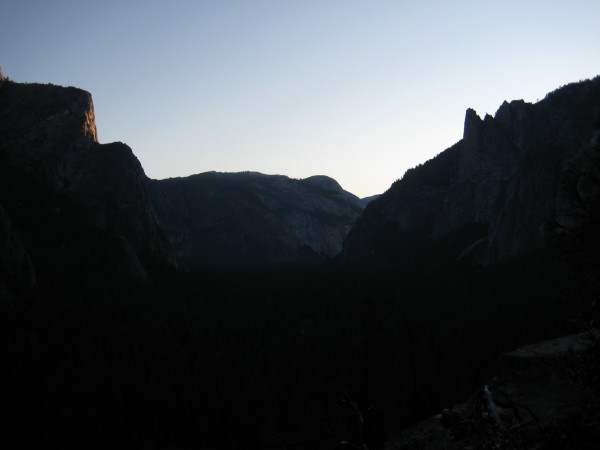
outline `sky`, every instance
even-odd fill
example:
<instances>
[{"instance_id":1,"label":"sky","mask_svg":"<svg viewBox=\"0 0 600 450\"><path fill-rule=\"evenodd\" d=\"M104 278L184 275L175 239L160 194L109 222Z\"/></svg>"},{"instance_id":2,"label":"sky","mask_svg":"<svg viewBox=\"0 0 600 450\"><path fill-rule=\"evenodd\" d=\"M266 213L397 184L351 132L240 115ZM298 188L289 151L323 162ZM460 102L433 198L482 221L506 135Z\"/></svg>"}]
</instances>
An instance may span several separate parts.
<instances>
[{"instance_id":1,"label":"sky","mask_svg":"<svg viewBox=\"0 0 600 450\"><path fill-rule=\"evenodd\" d=\"M481 115L494 114L504 100L523 99L534 103L559 86L600 75L600 0L410 1L392 0L224 0L172 1L138 0L69 1L0 0L0 66L7 77L17 82L37 82L79 87L92 93L100 142L122 141L131 147L149 177L159 179L211 171L234 172L249 170L298 178L327 174L360 198L385 191L403 172L435 156L462 138L465 110L470 107Z\"/></svg>"}]
</instances>

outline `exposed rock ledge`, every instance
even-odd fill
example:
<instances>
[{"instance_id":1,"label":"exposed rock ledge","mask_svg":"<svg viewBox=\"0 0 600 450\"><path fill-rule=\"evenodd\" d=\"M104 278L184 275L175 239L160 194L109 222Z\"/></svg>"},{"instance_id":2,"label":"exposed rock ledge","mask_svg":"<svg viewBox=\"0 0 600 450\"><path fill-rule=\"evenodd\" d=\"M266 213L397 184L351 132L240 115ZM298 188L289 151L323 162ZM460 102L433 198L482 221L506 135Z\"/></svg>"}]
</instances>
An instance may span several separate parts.
<instances>
[{"instance_id":1,"label":"exposed rock ledge","mask_svg":"<svg viewBox=\"0 0 600 450\"><path fill-rule=\"evenodd\" d=\"M383 449L388 450L415 449L469 449L492 448L522 449L565 448L597 448L587 447L600 439L600 400L597 393L585 383L585 368L594 361L591 349L596 348L600 333L595 331L577 334L522 347L499 357L497 363L497 375L486 383L472 398L418 424L389 439Z\"/></svg>"}]
</instances>

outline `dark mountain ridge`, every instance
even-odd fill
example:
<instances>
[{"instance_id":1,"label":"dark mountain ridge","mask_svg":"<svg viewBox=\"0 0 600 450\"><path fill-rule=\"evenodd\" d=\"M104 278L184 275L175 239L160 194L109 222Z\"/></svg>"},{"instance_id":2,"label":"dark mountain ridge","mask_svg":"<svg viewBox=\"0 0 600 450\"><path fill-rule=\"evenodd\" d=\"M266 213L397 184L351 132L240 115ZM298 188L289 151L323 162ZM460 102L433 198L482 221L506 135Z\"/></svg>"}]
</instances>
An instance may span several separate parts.
<instances>
[{"instance_id":1,"label":"dark mountain ridge","mask_svg":"<svg viewBox=\"0 0 600 450\"><path fill-rule=\"evenodd\" d=\"M346 265L406 265L440 259L455 263L461 259L476 264L493 264L528 255L543 248L545 225L571 207L561 190L561 180L567 168L584 164L585 154L596 144L600 127L600 76L595 79L569 85L557 90L535 105L523 101L503 102L494 117L488 115L482 120L471 108L466 113L463 139L428 162L406 172L403 178L394 183L386 193L367 207L345 241L340 260Z\"/></svg>"},{"instance_id":2,"label":"dark mountain ridge","mask_svg":"<svg viewBox=\"0 0 600 450\"><path fill-rule=\"evenodd\" d=\"M468 112L464 139L430 161L410 171L383 196L369 204L345 245L341 261L385 270L348 270L348 266L287 266L281 263L251 271L252 261L268 261L268 249L277 248L276 258L303 258L314 261L338 244L345 218L358 213L355 197L343 191L333 179L321 176L300 180L254 173L230 174L208 173L180 179L151 181L126 144L98 144L89 93L73 88L3 82L0 91L0 345L7 380L2 387L4 417L0 433L9 448L133 448L282 449L383 448L391 430L398 430L461 400L491 376L496 356L516 346L564 333L575 313L589 321L598 317L598 202L600 198L600 146L592 145L597 114L597 79L558 90L540 115L536 105L509 103L496 118L481 119ZM185 264L236 260L246 263L240 270L176 270L171 263L176 250ZM551 240L548 236L558 238L558 259L534 251ZM539 220L553 210L556 217L541 228ZM309 248L297 247L300 238L309 238ZM516 223L524 232L509 233ZM564 435L560 423L553 429Z\"/></svg>"},{"instance_id":3,"label":"dark mountain ridge","mask_svg":"<svg viewBox=\"0 0 600 450\"><path fill-rule=\"evenodd\" d=\"M187 268L249 266L279 263L305 263L321 261L334 257L341 250L342 242L362 210L358 203L358 198L342 189L336 181L328 177L318 176L298 180L279 175L266 175L254 172L230 173L209 172L188 177L163 180L146 180L149 196L159 222L171 241L182 266Z\"/></svg>"},{"instance_id":4,"label":"dark mountain ridge","mask_svg":"<svg viewBox=\"0 0 600 450\"><path fill-rule=\"evenodd\" d=\"M64 198L69 208L81 211L70 220L82 222L78 225L92 234L103 234L108 241L100 249L89 250L110 267L119 267L118 272L131 279L148 280L148 270L161 265L176 265L176 254L184 268L250 266L281 263L317 263L337 255L351 226L362 210L355 196L343 190L335 180L322 175L297 181L283 176L268 176L258 173L224 174L208 173L180 179L150 180L129 147L123 143L99 144L91 95L77 88L38 84L23 84L4 79L0 88L0 156L3 162L4 180L3 236L15 257L5 263L6 271L12 273L27 262L27 247L13 231L29 225L14 222L21 209L30 209L33 216L25 220L37 223L41 229L50 218L35 218L40 206L31 206L32 198L23 199L20 193L36 189L53 197L55 216L66 213L57 206ZM57 246L53 259L58 262L62 254ZM57 245L64 245L66 237L56 236Z\"/></svg>"}]
</instances>

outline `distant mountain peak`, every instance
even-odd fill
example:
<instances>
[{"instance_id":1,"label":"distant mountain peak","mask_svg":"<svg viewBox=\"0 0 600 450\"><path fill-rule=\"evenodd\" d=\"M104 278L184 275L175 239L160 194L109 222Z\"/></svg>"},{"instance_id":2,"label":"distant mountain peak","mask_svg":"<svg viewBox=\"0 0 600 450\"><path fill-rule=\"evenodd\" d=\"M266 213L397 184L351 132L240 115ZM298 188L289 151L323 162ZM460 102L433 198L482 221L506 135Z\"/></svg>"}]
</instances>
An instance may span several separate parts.
<instances>
[{"instance_id":1,"label":"distant mountain peak","mask_svg":"<svg viewBox=\"0 0 600 450\"><path fill-rule=\"evenodd\" d=\"M268 175L257 172L219 173L207 172L183 178L163 180L148 180L147 184L151 202L161 225L168 235L183 266L189 268L217 266L241 267L288 263L304 263L322 261L337 255L349 230L362 211L356 196L343 190L334 179L321 175L298 180L281 175Z\"/></svg>"},{"instance_id":2,"label":"distant mountain peak","mask_svg":"<svg viewBox=\"0 0 600 450\"><path fill-rule=\"evenodd\" d=\"M341 191L343 190L339 183L334 179L330 177L323 175L316 175L304 179L303 181L311 183L319 186L325 189L328 189L334 191Z\"/></svg>"}]
</instances>

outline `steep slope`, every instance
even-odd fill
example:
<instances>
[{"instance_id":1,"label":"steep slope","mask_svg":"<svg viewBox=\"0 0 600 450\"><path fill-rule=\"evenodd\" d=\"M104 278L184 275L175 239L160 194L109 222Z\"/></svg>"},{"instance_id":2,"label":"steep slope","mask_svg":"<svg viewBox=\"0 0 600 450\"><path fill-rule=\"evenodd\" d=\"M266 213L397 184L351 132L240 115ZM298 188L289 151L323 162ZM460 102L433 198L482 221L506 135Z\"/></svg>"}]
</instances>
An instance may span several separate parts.
<instances>
[{"instance_id":1,"label":"steep slope","mask_svg":"<svg viewBox=\"0 0 600 450\"><path fill-rule=\"evenodd\" d=\"M185 267L258 265L285 262L305 262L316 261L335 256L341 248L342 243L352 225L362 211L355 196L343 190L335 180L324 176L314 176L301 181L278 175L267 175L252 172L236 173L222 173L210 172L183 178L148 181L148 191L160 224L169 236L181 264Z\"/></svg>"},{"instance_id":2,"label":"steep slope","mask_svg":"<svg viewBox=\"0 0 600 450\"><path fill-rule=\"evenodd\" d=\"M359 205L363 207L363 208L367 206L370 203L378 198L379 198L380 195L378 194L375 195L374 195L362 198L358 200Z\"/></svg>"},{"instance_id":3,"label":"steep slope","mask_svg":"<svg viewBox=\"0 0 600 450\"><path fill-rule=\"evenodd\" d=\"M44 263L47 267L55 265L65 252L59 249L76 233L67 230L73 226L83 233L78 237L84 242L72 242L73 246L84 248L98 238L103 244L93 248L98 260L115 267L115 271L125 278L144 280L148 277L147 269L167 262L170 258L170 249L167 241L155 220L146 196L143 169L129 147L121 143L103 145L98 143L93 104L90 94L79 89L37 84L22 84L4 80L0 86L0 158L2 165L2 194L0 202L4 208L4 230L16 230L9 239L16 245L15 237L23 234L25 248L40 254L45 252ZM48 237L47 245L56 246L51 257L36 240L45 233ZM19 255L20 263L25 264L26 258Z\"/></svg>"},{"instance_id":4,"label":"steep slope","mask_svg":"<svg viewBox=\"0 0 600 450\"><path fill-rule=\"evenodd\" d=\"M597 142L600 125L600 77L563 87L534 105L522 101L504 102L493 118L488 115L482 120L471 108L466 113L463 139L423 165L410 170L381 197L369 205L348 236L340 258L343 263L353 265L376 264L428 264L461 260L479 264L491 264L530 254L543 247L544 224L569 208L569 201L561 191L561 178L566 168L585 163L585 153Z\"/></svg>"}]
</instances>

